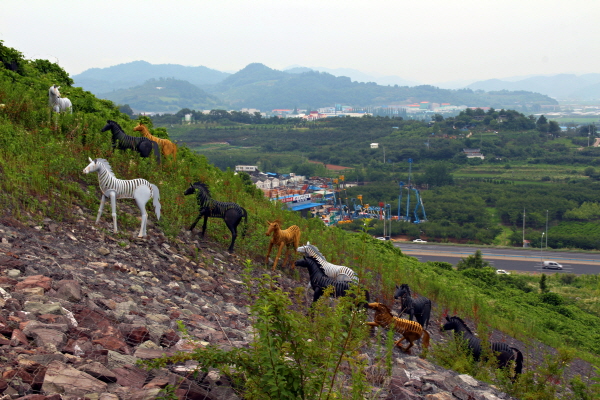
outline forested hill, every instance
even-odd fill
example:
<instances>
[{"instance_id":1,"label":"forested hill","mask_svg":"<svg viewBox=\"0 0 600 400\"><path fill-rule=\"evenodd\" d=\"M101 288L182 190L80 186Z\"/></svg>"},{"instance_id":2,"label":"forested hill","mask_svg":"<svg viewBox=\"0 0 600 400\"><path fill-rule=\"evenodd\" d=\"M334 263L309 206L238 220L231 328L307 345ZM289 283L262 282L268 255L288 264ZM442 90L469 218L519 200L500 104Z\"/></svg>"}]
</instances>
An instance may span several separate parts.
<instances>
[{"instance_id":1,"label":"forested hill","mask_svg":"<svg viewBox=\"0 0 600 400\"><path fill-rule=\"evenodd\" d=\"M165 113L175 113L180 110L186 108L198 110L219 108L223 107L221 101L215 96L207 93L203 90L187 81L170 78L161 78L157 79L151 79L142 84L130 89L122 89L101 95L101 97L119 104L127 104L137 111L151 111Z\"/></svg>"},{"instance_id":2,"label":"forested hill","mask_svg":"<svg viewBox=\"0 0 600 400\"><path fill-rule=\"evenodd\" d=\"M326 72L309 71L302 73L290 73L272 69L260 63L250 64L235 74L229 75L213 70L207 71L169 65L158 68L146 62L139 61L103 69L92 69L74 77L76 85L121 104L129 104L135 111L170 111L169 103L178 103L178 98L190 95L187 91L172 95L167 99L158 98L154 109L149 109L137 99L148 94L141 84L150 79L170 78L186 81L217 97L216 102L226 109L256 108L265 111L280 108L292 108L313 109L341 104L364 108L391 105L403 105L424 101L476 107L486 107L519 109L521 105L531 105L558 104L553 98L536 93L521 91L486 91L469 89L449 90L426 85L412 87L404 86L384 86L369 82L357 82L343 76L337 77ZM118 94L108 92L120 88ZM203 101L195 101L199 106ZM139 73L134 72L139 67Z\"/></svg>"},{"instance_id":3,"label":"forested hill","mask_svg":"<svg viewBox=\"0 0 600 400\"><path fill-rule=\"evenodd\" d=\"M349 77L336 77L327 73L310 71L299 74L289 74L271 69L261 64L253 64L232 75L219 84L204 89L230 103L236 108L258 108L262 110L299 107L308 109L336 104L347 104L360 107L365 107L395 104L404 104L425 101L460 105L501 108L514 108L520 104L558 104L554 99L538 93L501 91L493 92L473 91L469 89L453 90L442 89L427 85L413 87L403 86L383 86L370 82L353 82Z\"/></svg>"},{"instance_id":4,"label":"forested hill","mask_svg":"<svg viewBox=\"0 0 600 400\"><path fill-rule=\"evenodd\" d=\"M72 77L76 86L79 86L97 95L101 93L107 93L115 90L131 88L142 84L149 79L167 78L171 78L179 80L185 80L196 86L218 83L231 74L202 66L192 67L174 64L151 64L145 61L135 61L117 65L106 68L92 68Z\"/></svg>"}]
</instances>

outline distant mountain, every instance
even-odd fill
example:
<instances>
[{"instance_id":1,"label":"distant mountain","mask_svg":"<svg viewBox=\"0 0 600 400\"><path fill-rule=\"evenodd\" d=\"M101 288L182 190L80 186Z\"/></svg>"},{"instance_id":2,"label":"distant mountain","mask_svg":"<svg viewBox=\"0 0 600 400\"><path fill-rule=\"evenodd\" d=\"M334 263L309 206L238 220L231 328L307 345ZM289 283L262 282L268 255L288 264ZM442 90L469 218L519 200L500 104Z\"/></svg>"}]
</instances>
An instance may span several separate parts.
<instances>
[{"instance_id":1,"label":"distant mountain","mask_svg":"<svg viewBox=\"0 0 600 400\"><path fill-rule=\"evenodd\" d=\"M212 69L202 66L190 67L174 64L151 64L145 61L136 61L128 63L121 64L105 68L92 68L72 77L75 81L75 85L83 88L95 94L105 93L119 89L125 89L140 85L149 79L170 78L187 81L198 86L215 84L227 78L230 74Z\"/></svg>"},{"instance_id":2,"label":"distant mountain","mask_svg":"<svg viewBox=\"0 0 600 400\"><path fill-rule=\"evenodd\" d=\"M387 76L381 75L372 75L350 68L338 68L334 69L322 67L312 67L310 68L298 66L292 66L283 70L289 73L301 73L311 71L326 72L337 77L343 76L348 77L353 81L366 83L369 82L374 82L380 85L387 86L385 85L414 86L421 84L418 82L404 79L394 75Z\"/></svg>"},{"instance_id":3,"label":"distant mountain","mask_svg":"<svg viewBox=\"0 0 600 400\"><path fill-rule=\"evenodd\" d=\"M109 100L121 105L128 104L136 113L145 112L175 113L184 108L198 110L218 108L223 106L217 97L209 94L189 82L170 78L162 78L158 79L150 79L141 85L126 89L121 89L106 93L97 96Z\"/></svg>"},{"instance_id":4,"label":"distant mountain","mask_svg":"<svg viewBox=\"0 0 600 400\"><path fill-rule=\"evenodd\" d=\"M284 72L272 69L262 64L254 63L233 74L218 84L204 87L206 91L220 98L235 108L257 108L263 110L270 110L278 108L314 108L343 104L364 107L405 104L424 101L459 105L501 108L517 108L521 105L535 104L557 104L557 102L547 96L522 91L518 93L508 91L484 92L475 92L469 89L448 90L426 85L413 87L399 86L382 86L374 83L354 82L348 77L343 76L337 77L329 73L313 71L294 73Z\"/></svg>"},{"instance_id":5,"label":"distant mountain","mask_svg":"<svg viewBox=\"0 0 600 400\"><path fill-rule=\"evenodd\" d=\"M135 112L176 112L183 108L199 110L219 107L229 109L256 108L266 111L278 108L316 108L342 104L365 108L374 106L401 105L425 101L435 103L449 103L456 105L519 109L532 104L556 104L556 101L544 95L522 91L496 90L488 93L469 89L449 90L427 85L409 87L405 85L379 85L373 81L352 80L360 77L355 70L337 69L338 73L353 72L355 77L339 76L303 67L295 67L287 71L276 70L259 63L254 63L233 74L228 74L202 67L186 67L179 65L153 65L143 60L102 69L91 69L73 77L77 84L101 97L111 100L118 104L129 104Z\"/></svg>"},{"instance_id":6,"label":"distant mountain","mask_svg":"<svg viewBox=\"0 0 600 400\"><path fill-rule=\"evenodd\" d=\"M578 76L574 74L561 74L552 76L535 76L520 80L513 81L494 79L476 82L469 85L467 87L474 90L483 90L487 91L504 90L510 90L514 91L523 90L544 94L557 99L566 100L585 100L600 99L600 74L586 74Z\"/></svg>"}]
</instances>

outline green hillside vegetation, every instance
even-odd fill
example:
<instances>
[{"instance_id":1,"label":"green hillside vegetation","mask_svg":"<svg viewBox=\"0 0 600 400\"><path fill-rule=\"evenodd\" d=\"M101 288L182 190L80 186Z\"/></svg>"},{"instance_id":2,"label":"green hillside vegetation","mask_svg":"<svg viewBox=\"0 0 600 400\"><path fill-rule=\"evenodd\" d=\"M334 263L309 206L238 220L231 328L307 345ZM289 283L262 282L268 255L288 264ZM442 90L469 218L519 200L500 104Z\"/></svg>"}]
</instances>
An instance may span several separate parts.
<instances>
[{"instance_id":1,"label":"green hillside vegetation","mask_svg":"<svg viewBox=\"0 0 600 400\"><path fill-rule=\"evenodd\" d=\"M4 216L41 225L46 217L58 222L75 218L74 207L80 207L93 218L99 203L98 176L81 174L88 157L108 159L118 177L123 179L144 178L160 187L163 216L153 229L160 229L172 238L189 224L198 212L195 201L182 195L190 182L201 180L209 183L214 198L237 202L249 211L248 234L236 242L236 252L245 259L248 269L269 273L262 265L269 238L265 236L265 221L280 218L286 225L297 224L303 232L302 240L316 244L331 262L352 266L376 299L390 303L395 283L409 283L415 291L431 298L439 309L474 319L481 328L498 329L528 343L538 340L561 350L565 362L576 356L600 366L600 313L596 302L600 289L599 275L574 277L567 281L559 275L545 276L542 289L537 276L497 276L492 269L475 266L459 271L444 263L420 263L387 243L372 239L368 228L361 235L327 227L315 219L303 219L267 200L243 176L219 169L181 143L176 164L157 166L152 159L140 159L136 153L113 151L108 134L99 132L109 118L115 120L131 135L137 122L120 113L112 102L97 99L90 93L74 87L68 75L57 65L38 60L28 61L16 50L6 47L0 42L0 123L0 202ZM329 322L320 333L323 340L305 341L307 328L318 330L295 293L281 293L271 276L265 275L263 283L249 284L248 290L257 303L251 309L256 318L256 346L245 354L225 353L211 347L199 351L198 360L202 366L218 366L235 378L249 398L289 398L290 391L297 398L310 398L315 389L326 387L331 397L364 399L366 395L358 347L371 342L353 309L324 307L328 302L319 305ZM513 383L482 368L471 368L475 376L501 385L503 389L522 398L552 398L553 390L565 391L570 386L590 399L595 388L580 381L566 382L559 378L565 363L557 364L553 358L548 365L558 366L550 376L541 372L546 365L527 365L524 377ZM332 357L347 360L354 369L351 395L345 385L334 385L338 362L323 358L323 343L331 336L342 338L349 346L331 347ZM47 91L52 84L60 84L63 96L72 99L74 114L52 114L47 103ZM105 232L119 240L128 241L139 226L138 216L119 213L120 233ZM214 221L207 236L224 247L228 244L229 233L224 224ZM382 362L391 366L391 351L382 351ZM322 374L301 375L300 370L307 367ZM443 361L440 355L448 352L432 350L432 358ZM190 257L201 258L203 254L190 248ZM227 368L232 360L237 361L238 370ZM97 229L105 230L110 224L100 224ZM306 283L298 281L299 293ZM248 371L262 372L243 376ZM326 310L335 310L329 318ZM296 383L287 385L288 377ZM287 394L273 397L274 392ZM150 210L150 220L156 218ZM484 223L480 218L472 223Z\"/></svg>"}]
</instances>

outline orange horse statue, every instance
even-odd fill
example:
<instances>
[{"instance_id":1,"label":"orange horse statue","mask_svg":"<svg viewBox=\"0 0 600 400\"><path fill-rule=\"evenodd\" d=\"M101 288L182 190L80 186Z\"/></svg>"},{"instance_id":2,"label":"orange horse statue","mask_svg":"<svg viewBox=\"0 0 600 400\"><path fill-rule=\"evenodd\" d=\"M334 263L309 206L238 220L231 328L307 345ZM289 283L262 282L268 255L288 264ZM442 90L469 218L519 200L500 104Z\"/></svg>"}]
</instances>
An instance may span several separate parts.
<instances>
[{"instance_id":1,"label":"orange horse statue","mask_svg":"<svg viewBox=\"0 0 600 400\"><path fill-rule=\"evenodd\" d=\"M269 256L274 245L278 246L278 251L272 269L274 271L277 265L283 247L286 246L285 258L283 265L285 265L287 261L289 249L292 245L295 253L299 245L301 232L298 226L293 225L284 230L281 227L281 223L278 219L272 222L267 221L269 226L265 236L272 236L270 241L265 263L268 264Z\"/></svg>"},{"instance_id":2,"label":"orange horse statue","mask_svg":"<svg viewBox=\"0 0 600 400\"><path fill-rule=\"evenodd\" d=\"M138 131L142 133L142 135L152 141L157 143L161 151L164 156L173 155L173 161L176 162L177 145L169 140L156 137L151 134L148 129L144 124L140 123L139 125L134 128L134 131Z\"/></svg>"},{"instance_id":3,"label":"orange horse statue","mask_svg":"<svg viewBox=\"0 0 600 400\"><path fill-rule=\"evenodd\" d=\"M395 345L401 349L405 353L410 354L410 348L413 347L415 341L423 337L423 347L428 349L430 337L429 333L417 322L399 318L392 315L390 309L382 303L375 302L367 304L369 308L375 310L374 322L367 322L367 325L374 327L379 326L393 329L398 333L402 335L402 338L395 342ZM401 345L401 342L406 339L410 344L405 348Z\"/></svg>"}]
</instances>

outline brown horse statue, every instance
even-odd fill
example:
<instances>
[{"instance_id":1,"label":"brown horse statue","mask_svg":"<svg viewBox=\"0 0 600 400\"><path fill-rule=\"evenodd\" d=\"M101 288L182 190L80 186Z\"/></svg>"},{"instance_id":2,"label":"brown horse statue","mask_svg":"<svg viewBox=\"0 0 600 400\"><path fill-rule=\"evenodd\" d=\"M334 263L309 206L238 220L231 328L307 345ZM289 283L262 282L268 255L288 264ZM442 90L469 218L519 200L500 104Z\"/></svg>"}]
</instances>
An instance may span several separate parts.
<instances>
[{"instance_id":1,"label":"brown horse statue","mask_svg":"<svg viewBox=\"0 0 600 400\"><path fill-rule=\"evenodd\" d=\"M391 314L391 310L385 305L377 302L368 303L368 307L375 310L374 322L367 322L368 325L373 327L380 326L384 328L392 328L398 333L403 337L394 343L399 349L410 355L410 350L416 340L423 338L423 347L427 349L429 345L430 335L419 323L412 321L396 317ZM401 345L401 342L406 339L410 344L405 348Z\"/></svg>"},{"instance_id":2,"label":"brown horse statue","mask_svg":"<svg viewBox=\"0 0 600 400\"><path fill-rule=\"evenodd\" d=\"M176 162L177 149L177 145L169 140L156 137L151 134L148 129L144 124L140 123L139 125L134 128L134 131L138 131L142 133L142 135L148 139L157 143L161 151L164 156L173 155L173 161Z\"/></svg>"},{"instance_id":3,"label":"brown horse statue","mask_svg":"<svg viewBox=\"0 0 600 400\"><path fill-rule=\"evenodd\" d=\"M293 246L294 253L299 246L301 232L298 226L294 225L291 226L286 229L281 229L281 223L278 219L272 222L268 221L267 222L269 226L266 233L266 236L272 236L270 241L265 263L268 264L269 258L272 248L274 245L278 246L278 251L272 269L274 271L277 265L283 247L286 246L285 258L283 263L284 267L288 258L289 249Z\"/></svg>"}]
</instances>

